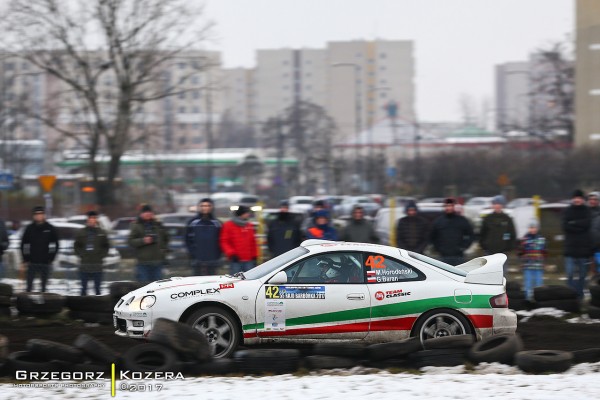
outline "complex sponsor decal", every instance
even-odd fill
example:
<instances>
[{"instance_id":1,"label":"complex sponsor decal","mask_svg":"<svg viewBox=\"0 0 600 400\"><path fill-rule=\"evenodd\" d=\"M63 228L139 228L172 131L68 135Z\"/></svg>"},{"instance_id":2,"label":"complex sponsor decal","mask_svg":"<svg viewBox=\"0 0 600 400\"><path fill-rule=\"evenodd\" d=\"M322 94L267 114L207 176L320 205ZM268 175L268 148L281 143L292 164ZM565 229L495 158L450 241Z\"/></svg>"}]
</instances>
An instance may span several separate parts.
<instances>
[{"instance_id":1,"label":"complex sponsor decal","mask_svg":"<svg viewBox=\"0 0 600 400\"><path fill-rule=\"evenodd\" d=\"M379 291L375 293L375 298L380 301L383 300L385 296L383 292L381 291Z\"/></svg>"},{"instance_id":2,"label":"complex sponsor decal","mask_svg":"<svg viewBox=\"0 0 600 400\"><path fill-rule=\"evenodd\" d=\"M401 297L406 296L410 296L411 294L411 292L403 292L402 288L397 290L386 291L385 293L385 297L388 298Z\"/></svg>"},{"instance_id":3,"label":"complex sponsor decal","mask_svg":"<svg viewBox=\"0 0 600 400\"><path fill-rule=\"evenodd\" d=\"M173 293L169 296L172 300L183 299L191 297L195 297L205 295L216 294L220 294L220 288L209 288L207 289L200 289L187 291L183 291L178 293Z\"/></svg>"},{"instance_id":4,"label":"complex sponsor decal","mask_svg":"<svg viewBox=\"0 0 600 400\"><path fill-rule=\"evenodd\" d=\"M227 289L234 288L234 283L226 283L224 284L220 284L219 287L221 289Z\"/></svg>"},{"instance_id":5,"label":"complex sponsor decal","mask_svg":"<svg viewBox=\"0 0 600 400\"><path fill-rule=\"evenodd\" d=\"M385 266L386 259L381 255L371 256L366 259L365 265L372 269L367 270L367 283L378 283L399 282L405 280L406 277L412 277L415 273L412 269L406 266L396 266L397 263L390 260L392 265Z\"/></svg>"},{"instance_id":6,"label":"complex sponsor decal","mask_svg":"<svg viewBox=\"0 0 600 400\"><path fill-rule=\"evenodd\" d=\"M325 299L325 286L296 286L292 287L288 286L266 286L265 291L265 295L267 299Z\"/></svg>"},{"instance_id":7,"label":"complex sponsor decal","mask_svg":"<svg viewBox=\"0 0 600 400\"><path fill-rule=\"evenodd\" d=\"M266 331L283 331L286 329L285 320L285 303L282 301L267 300L265 306L265 321L264 326Z\"/></svg>"}]
</instances>

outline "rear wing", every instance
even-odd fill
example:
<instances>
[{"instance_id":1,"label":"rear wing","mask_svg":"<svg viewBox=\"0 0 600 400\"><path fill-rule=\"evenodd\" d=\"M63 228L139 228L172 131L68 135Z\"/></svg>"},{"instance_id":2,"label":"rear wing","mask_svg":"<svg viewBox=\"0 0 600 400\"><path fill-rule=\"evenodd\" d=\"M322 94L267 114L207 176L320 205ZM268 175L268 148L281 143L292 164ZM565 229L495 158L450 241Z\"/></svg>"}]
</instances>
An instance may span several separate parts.
<instances>
[{"instance_id":1,"label":"rear wing","mask_svg":"<svg viewBox=\"0 0 600 400\"><path fill-rule=\"evenodd\" d=\"M455 267L468 273L465 279L465 283L484 284L489 284L500 285L504 284L504 277L503 266L507 259L507 255L500 253L477 258Z\"/></svg>"}]
</instances>

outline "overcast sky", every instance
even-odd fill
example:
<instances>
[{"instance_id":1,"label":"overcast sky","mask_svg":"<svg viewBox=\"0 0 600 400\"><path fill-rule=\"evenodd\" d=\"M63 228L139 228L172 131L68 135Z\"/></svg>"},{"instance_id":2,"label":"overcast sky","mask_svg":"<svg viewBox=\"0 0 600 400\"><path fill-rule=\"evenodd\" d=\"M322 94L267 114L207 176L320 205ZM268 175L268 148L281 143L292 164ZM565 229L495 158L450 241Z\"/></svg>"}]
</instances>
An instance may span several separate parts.
<instances>
[{"instance_id":1,"label":"overcast sky","mask_svg":"<svg viewBox=\"0 0 600 400\"><path fill-rule=\"evenodd\" d=\"M214 42L210 47L221 51L225 67L255 67L255 49L294 48L324 48L328 41L385 39L390 40L413 40L415 49L417 105L418 118L423 121L456 121L461 119L459 100L464 93L481 102L486 98L493 102L494 86L494 65L505 62L525 60L531 51L557 41L563 41L574 36L574 0L206 0L207 16L215 21Z\"/></svg>"}]
</instances>

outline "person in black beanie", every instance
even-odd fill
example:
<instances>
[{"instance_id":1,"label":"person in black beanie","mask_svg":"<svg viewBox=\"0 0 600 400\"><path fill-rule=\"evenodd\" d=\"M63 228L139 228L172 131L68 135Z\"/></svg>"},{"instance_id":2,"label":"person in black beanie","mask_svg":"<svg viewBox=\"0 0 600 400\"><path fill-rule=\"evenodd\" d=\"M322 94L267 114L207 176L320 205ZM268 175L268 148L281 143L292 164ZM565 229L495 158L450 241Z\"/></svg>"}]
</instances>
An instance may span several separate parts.
<instances>
[{"instance_id":1,"label":"person in black beanie","mask_svg":"<svg viewBox=\"0 0 600 400\"><path fill-rule=\"evenodd\" d=\"M268 248L272 257L275 257L299 246L302 239L302 235L299 221L295 220L294 215L289 213L289 202L283 199L280 203L280 208L276 218L268 224L267 240Z\"/></svg>"},{"instance_id":2,"label":"person in black beanie","mask_svg":"<svg viewBox=\"0 0 600 400\"><path fill-rule=\"evenodd\" d=\"M186 246L190 255L192 268L195 275L215 275L217 269L220 265L221 253L219 238L222 226L221 222L214 216L213 211L214 206L213 201L209 198L204 198L199 201L197 208L198 214L188 222L185 236Z\"/></svg>"},{"instance_id":3,"label":"person in black beanie","mask_svg":"<svg viewBox=\"0 0 600 400\"><path fill-rule=\"evenodd\" d=\"M418 214L418 209L417 205L413 200L409 200L405 207L405 212L406 216L400 219L396 227L396 235L397 247L419 253L423 253L428 243L429 237L429 224L427 220Z\"/></svg>"},{"instance_id":4,"label":"person in black beanie","mask_svg":"<svg viewBox=\"0 0 600 400\"><path fill-rule=\"evenodd\" d=\"M35 276L39 274L41 278L41 292L45 292L48 280L51 270L51 265L59 251L59 239L58 232L55 227L46 221L45 212L44 207L38 206L33 208L32 212L33 216L33 222L26 227L22 237L20 247L23 261L27 268L27 292L33 291L33 283Z\"/></svg>"},{"instance_id":5,"label":"person in black beanie","mask_svg":"<svg viewBox=\"0 0 600 400\"><path fill-rule=\"evenodd\" d=\"M451 198L447 198L444 203L444 214L437 218L433 224L430 237L435 250L441 255L443 262L455 266L465 262L464 255L465 250L469 248L474 239L474 233L471 225L467 219L463 216L458 214L455 209L456 201Z\"/></svg>"},{"instance_id":6,"label":"person in black beanie","mask_svg":"<svg viewBox=\"0 0 600 400\"><path fill-rule=\"evenodd\" d=\"M162 270L166 263L166 256L169 249L168 245L170 238L168 232L161 223L155 219L153 211L150 205L145 204L141 207L139 217L131 226L128 242L131 248L135 249L137 261L136 270L136 280L140 282L151 282L162 279Z\"/></svg>"},{"instance_id":7,"label":"person in black beanie","mask_svg":"<svg viewBox=\"0 0 600 400\"><path fill-rule=\"evenodd\" d=\"M593 251L591 233L591 213L589 209L585 204L585 196L582 190L575 190L572 195L571 204L564 210L562 218L562 226L565 236L564 247L565 269L568 285L577 291L579 298L583 298L583 293L586 277L591 265L591 258Z\"/></svg>"},{"instance_id":8,"label":"person in black beanie","mask_svg":"<svg viewBox=\"0 0 600 400\"><path fill-rule=\"evenodd\" d=\"M95 295L100 295L103 270L103 260L108 254L110 248L110 244L107 232L100 228L98 222L98 213L92 210L87 212L87 217L86 226L78 231L75 235L74 246L74 252L80 259L81 296L87 296L87 291L88 281L94 281Z\"/></svg>"}]
</instances>

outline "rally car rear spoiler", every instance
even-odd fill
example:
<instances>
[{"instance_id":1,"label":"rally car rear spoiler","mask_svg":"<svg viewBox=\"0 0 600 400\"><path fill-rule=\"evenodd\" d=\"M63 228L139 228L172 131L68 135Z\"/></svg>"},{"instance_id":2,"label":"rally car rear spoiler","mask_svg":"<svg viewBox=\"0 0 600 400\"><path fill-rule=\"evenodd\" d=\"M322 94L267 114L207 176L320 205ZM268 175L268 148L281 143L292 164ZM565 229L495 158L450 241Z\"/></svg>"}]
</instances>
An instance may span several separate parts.
<instances>
[{"instance_id":1,"label":"rally car rear spoiler","mask_svg":"<svg viewBox=\"0 0 600 400\"><path fill-rule=\"evenodd\" d=\"M500 253L477 258L455 267L467 272L465 283L502 285L504 282L503 266L508 257L505 254Z\"/></svg>"}]
</instances>

